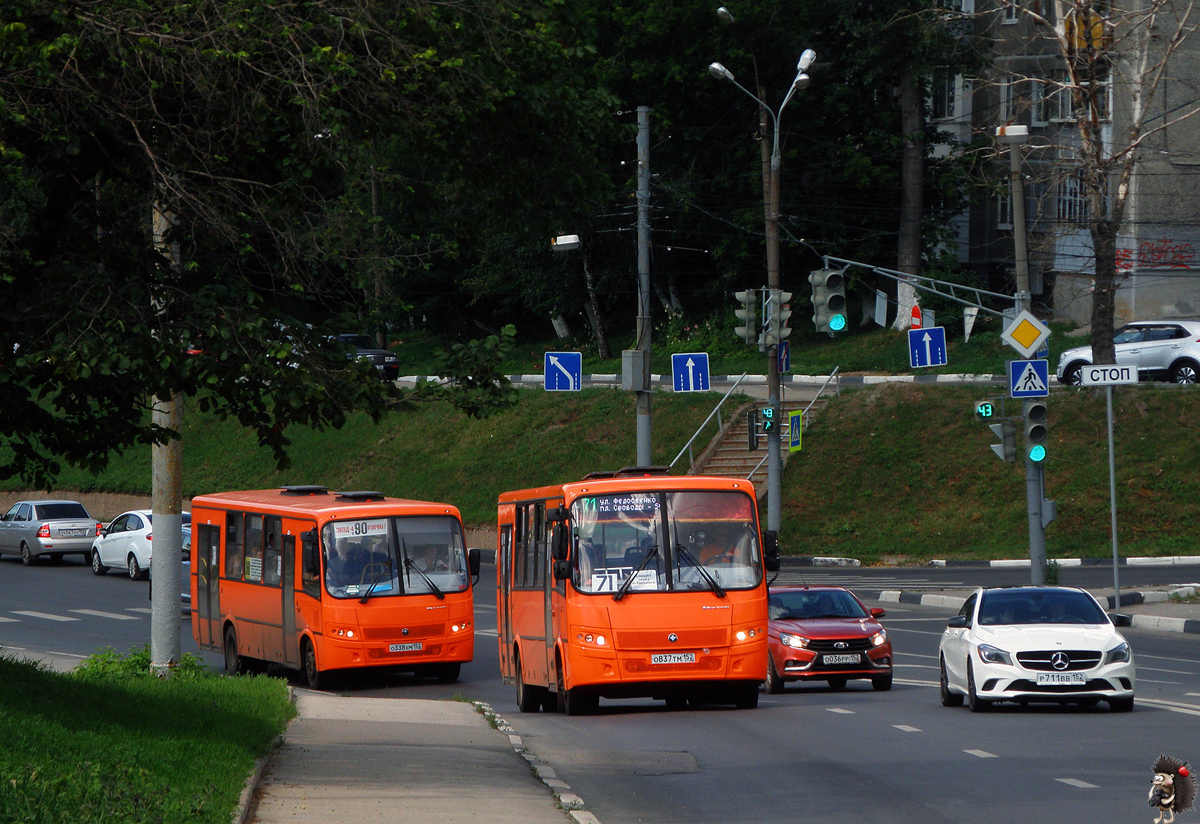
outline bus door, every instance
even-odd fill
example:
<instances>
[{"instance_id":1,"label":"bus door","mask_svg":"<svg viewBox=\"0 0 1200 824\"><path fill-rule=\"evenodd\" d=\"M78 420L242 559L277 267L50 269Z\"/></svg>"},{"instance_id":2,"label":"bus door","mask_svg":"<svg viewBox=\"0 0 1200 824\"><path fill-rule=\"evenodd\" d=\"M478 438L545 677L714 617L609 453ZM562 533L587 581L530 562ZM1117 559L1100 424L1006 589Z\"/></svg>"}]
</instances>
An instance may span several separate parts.
<instances>
[{"instance_id":1,"label":"bus door","mask_svg":"<svg viewBox=\"0 0 1200 824\"><path fill-rule=\"evenodd\" d=\"M497 610L500 653L501 675L506 681L514 676L511 665L511 657L513 646L513 633L511 617L511 554L513 550L513 524L504 524L500 528L497 558L497 578L498 582L497 601Z\"/></svg>"},{"instance_id":2,"label":"bus door","mask_svg":"<svg viewBox=\"0 0 1200 824\"><path fill-rule=\"evenodd\" d=\"M544 611L543 615L546 683L552 691L556 691L554 605L552 601L553 579L549 537L551 530L551 525L546 518L546 502L539 502L534 509L536 519L535 528L531 536L536 542L534 555L538 568L537 582L542 590Z\"/></svg>"},{"instance_id":3,"label":"bus door","mask_svg":"<svg viewBox=\"0 0 1200 824\"><path fill-rule=\"evenodd\" d=\"M281 559L282 617L282 636L283 664L293 668L298 668L300 663L298 638L296 628L295 584L296 548L302 528L297 529L294 524L289 524L289 528L281 538L282 555Z\"/></svg>"},{"instance_id":4,"label":"bus door","mask_svg":"<svg viewBox=\"0 0 1200 824\"><path fill-rule=\"evenodd\" d=\"M219 598L219 569L220 525L200 524L195 527L196 538L195 568L193 573L196 577L195 597L197 602L192 605L196 614L199 633L197 641L200 646L221 644L220 631L221 616Z\"/></svg>"}]
</instances>

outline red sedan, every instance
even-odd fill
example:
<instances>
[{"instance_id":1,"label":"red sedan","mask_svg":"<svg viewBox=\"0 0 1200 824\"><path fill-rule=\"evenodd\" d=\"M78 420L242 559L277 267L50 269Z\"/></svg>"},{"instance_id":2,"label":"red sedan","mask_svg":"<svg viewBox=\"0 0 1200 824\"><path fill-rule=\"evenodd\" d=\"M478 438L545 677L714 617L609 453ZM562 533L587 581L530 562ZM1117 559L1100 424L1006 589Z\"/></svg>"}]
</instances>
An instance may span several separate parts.
<instances>
[{"instance_id":1,"label":"red sedan","mask_svg":"<svg viewBox=\"0 0 1200 824\"><path fill-rule=\"evenodd\" d=\"M834 689L842 689L849 679L870 679L875 690L889 690L892 684L893 650L885 629L877 620L886 614L882 608L867 608L847 588L832 586L779 586L770 588L768 633L769 665L765 688L768 693L781 693L785 682L800 680L824 680Z\"/></svg>"}]
</instances>

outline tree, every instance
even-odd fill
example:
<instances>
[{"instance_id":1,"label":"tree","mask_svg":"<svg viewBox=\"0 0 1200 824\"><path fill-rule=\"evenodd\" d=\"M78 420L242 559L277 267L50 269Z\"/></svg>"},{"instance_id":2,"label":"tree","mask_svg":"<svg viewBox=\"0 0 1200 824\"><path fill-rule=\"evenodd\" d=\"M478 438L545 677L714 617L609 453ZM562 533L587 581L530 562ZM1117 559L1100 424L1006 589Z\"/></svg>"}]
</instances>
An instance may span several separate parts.
<instances>
[{"instance_id":1,"label":"tree","mask_svg":"<svg viewBox=\"0 0 1200 824\"><path fill-rule=\"evenodd\" d=\"M1136 4L1119 0L1057 0L1053 3L1029 4L1000 0L1001 11L1030 22L1038 42L1056 57L1056 71L1014 72L1000 82L1028 84L1032 90L1029 109L1032 116L1039 108L1068 126L1050 135L1050 145L1040 152L1045 163L1054 163L1054 176L1049 180L1063 204L1065 191L1073 194L1072 214L1059 216L1085 227L1091 258L1079 268L1093 268L1094 280L1091 313L1091 338L1095 362L1114 363L1113 331L1117 292L1128 275L1118 264L1122 232L1131 232L1135 248L1138 228L1126 226L1127 214L1139 180L1142 187L1159 186L1154 178L1171 179L1172 211L1193 194L1177 187L1183 179L1169 164L1182 135L1186 146L1194 145L1192 117L1200 110L1195 84L1197 61L1191 35L1195 22L1192 0L1144 0ZM1153 218L1143 212L1138 220L1150 222Z\"/></svg>"},{"instance_id":2,"label":"tree","mask_svg":"<svg viewBox=\"0 0 1200 824\"><path fill-rule=\"evenodd\" d=\"M330 244L330 228L346 215L344 194L387 134L400 150L420 145L414 168L451 140L475 106L501 108L517 81L495 82L513 68L496 61L528 49L543 55L566 49L539 28L539 6L503 0L451 3L311 0L301 4L264 4L249 0L193 4L151 4L130 0L64 4L48 0L13 0L0 17L0 153L5 194L0 202L0 365L6 376L6 402L0 410L0 430L9 448L0 471L43 486L52 483L60 459L98 470L110 452L176 435L146 420L147 398L177 393L198 398L200 407L239 419L286 464L287 426L338 427L352 409L377 417L400 398L329 339L350 290L362 287L339 264L339 258L377 261L386 270L407 259L419 260L430 237L386 248L379 237L344 236L341 249ZM180 249L176 258L151 243L151 204L172 216L163 244ZM494 382L498 395L487 399L476 385L466 393L473 410L485 410L508 393Z\"/></svg>"}]
</instances>

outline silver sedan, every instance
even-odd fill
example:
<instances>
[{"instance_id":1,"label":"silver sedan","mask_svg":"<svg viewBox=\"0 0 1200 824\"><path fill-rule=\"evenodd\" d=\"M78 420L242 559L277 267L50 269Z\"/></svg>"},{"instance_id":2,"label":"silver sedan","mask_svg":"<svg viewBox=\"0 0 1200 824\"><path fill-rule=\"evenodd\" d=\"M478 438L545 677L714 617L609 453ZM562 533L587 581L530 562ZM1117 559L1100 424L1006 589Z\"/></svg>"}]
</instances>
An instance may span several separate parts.
<instances>
[{"instance_id":1,"label":"silver sedan","mask_svg":"<svg viewBox=\"0 0 1200 824\"><path fill-rule=\"evenodd\" d=\"M14 503L0 522L0 554L6 553L19 554L24 565L32 565L45 555L58 561L64 554L78 554L89 560L92 543L102 525L92 517L81 503L68 500L33 500Z\"/></svg>"}]
</instances>

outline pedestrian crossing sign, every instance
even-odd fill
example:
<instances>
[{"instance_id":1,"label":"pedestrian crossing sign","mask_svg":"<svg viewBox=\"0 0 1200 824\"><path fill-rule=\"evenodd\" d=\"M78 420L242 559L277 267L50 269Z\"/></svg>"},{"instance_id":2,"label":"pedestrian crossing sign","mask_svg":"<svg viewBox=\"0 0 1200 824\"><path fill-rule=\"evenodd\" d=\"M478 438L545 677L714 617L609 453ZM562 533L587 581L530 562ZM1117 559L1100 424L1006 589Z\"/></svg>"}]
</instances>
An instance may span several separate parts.
<instances>
[{"instance_id":1,"label":"pedestrian crossing sign","mask_svg":"<svg viewBox=\"0 0 1200 824\"><path fill-rule=\"evenodd\" d=\"M1048 360L1039 359L1037 360L1014 360L1008 362L1008 368L1010 396L1015 399L1049 397L1049 381Z\"/></svg>"}]
</instances>

